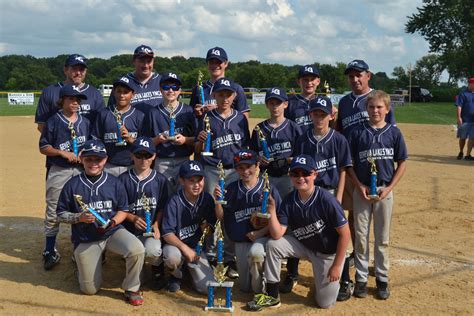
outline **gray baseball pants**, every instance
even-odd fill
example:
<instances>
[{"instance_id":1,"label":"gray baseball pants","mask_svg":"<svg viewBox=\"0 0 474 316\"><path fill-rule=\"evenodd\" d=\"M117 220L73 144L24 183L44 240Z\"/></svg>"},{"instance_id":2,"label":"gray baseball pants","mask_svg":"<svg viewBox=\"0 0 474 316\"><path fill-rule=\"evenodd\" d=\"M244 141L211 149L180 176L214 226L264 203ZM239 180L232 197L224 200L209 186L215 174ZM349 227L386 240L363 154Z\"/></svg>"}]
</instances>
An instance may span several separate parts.
<instances>
[{"instance_id":1,"label":"gray baseball pants","mask_svg":"<svg viewBox=\"0 0 474 316\"><path fill-rule=\"evenodd\" d=\"M176 192L179 186L179 169L181 165L184 161L188 161L189 157L181 157L179 158L158 158L155 160L155 164L154 168L160 173L164 175L168 181L168 193L171 194Z\"/></svg>"},{"instance_id":2,"label":"gray baseball pants","mask_svg":"<svg viewBox=\"0 0 474 316\"><path fill-rule=\"evenodd\" d=\"M262 237L253 242L235 242L236 263L239 276L239 283L241 291L246 292L262 293L264 288L265 281L263 275L263 270L265 258L266 257L265 246L269 238L267 237Z\"/></svg>"}]
</instances>

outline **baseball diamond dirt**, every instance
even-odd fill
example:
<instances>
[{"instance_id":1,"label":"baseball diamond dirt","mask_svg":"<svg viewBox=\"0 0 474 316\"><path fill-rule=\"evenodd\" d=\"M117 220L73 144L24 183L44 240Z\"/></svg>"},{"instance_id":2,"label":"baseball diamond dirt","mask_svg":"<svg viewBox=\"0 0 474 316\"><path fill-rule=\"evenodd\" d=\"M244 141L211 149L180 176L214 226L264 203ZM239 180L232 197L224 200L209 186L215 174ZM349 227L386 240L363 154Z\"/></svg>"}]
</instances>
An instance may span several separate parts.
<instances>
[{"instance_id":1,"label":"baseball diamond dirt","mask_svg":"<svg viewBox=\"0 0 474 316\"><path fill-rule=\"evenodd\" d=\"M386 301L375 300L375 281L373 277L369 280L369 297L364 299L352 298L347 302L338 303L329 310L316 309L314 299L310 263L303 261L300 266L301 279L293 293L281 295L282 305L278 310L266 310L260 314L278 313L303 315L316 313L337 314L381 313L398 314L471 314L474 309L474 249L473 228L474 166L473 162L456 160L457 142L451 126L399 124L408 145L409 161L406 174L395 190L395 204L391 231L390 254L391 266L390 277L391 297ZM43 235L45 160L38 150L39 135L31 117L0 117L0 289L0 314L94 314L122 314L136 312L145 314L176 315L203 314L206 297L195 292L187 285L177 294L151 291L146 283L143 287L145 302L142 307L133 307L125 302L120 287L124 274L124 261L117 256L108 254L104 269L103 289L93 296L80 294L71 259L70 227L62 223L58 242L62 257L61 263L51 271L44 271L41 259L44 241ZM243 308L252 295L239 292L238 286L234 286L235 314L247 313ZM251 119L251 127L261 120Z\"/></svg>"}]
</instances>

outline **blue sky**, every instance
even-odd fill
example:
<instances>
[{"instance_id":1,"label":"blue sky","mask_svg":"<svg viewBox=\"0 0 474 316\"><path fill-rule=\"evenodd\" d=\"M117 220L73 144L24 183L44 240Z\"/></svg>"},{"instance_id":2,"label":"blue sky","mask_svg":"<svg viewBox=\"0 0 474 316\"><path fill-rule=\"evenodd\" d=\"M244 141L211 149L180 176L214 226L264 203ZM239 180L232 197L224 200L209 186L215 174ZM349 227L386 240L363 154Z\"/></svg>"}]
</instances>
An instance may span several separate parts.
<instances>
[{"instance_id":1,"label":"blue sky","mask_svg":"<svg viewBox=\"0 0 474 316\"><path fill-rule=\"evenodd\" d=\"M17 0L13 1L2 1L2 9L0 13L0 55L15 54L27 54L39 57L45 57L68 53L80 53L88 57L108 58L114 55L133 52L134 48L142 43L150 45L158 56L204 57L208 48L218 46L225 47L231 61L244 61L256 59L266 63L296 64L348 62L353 59L365 59L373 72L384 71L390 76L395 66L407 66L428 53L428 44L420 35L404 34L404 25L408 16L416 12L416 7L422 5L422 0L380 0L350 1L338 0L290 1L286 0L214 1L188 0L166 1L139 0L131 1L71 0Z\"/></svg>"}]
</instances>

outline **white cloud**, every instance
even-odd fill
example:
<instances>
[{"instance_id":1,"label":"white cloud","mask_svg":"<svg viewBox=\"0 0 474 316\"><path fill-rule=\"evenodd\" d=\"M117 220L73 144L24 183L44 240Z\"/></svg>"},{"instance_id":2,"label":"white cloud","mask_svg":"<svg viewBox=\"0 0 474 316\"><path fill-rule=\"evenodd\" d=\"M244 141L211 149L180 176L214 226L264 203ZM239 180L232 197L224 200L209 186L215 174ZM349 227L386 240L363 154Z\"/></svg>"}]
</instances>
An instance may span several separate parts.
<instances>
[{"instance_id":1,"label":"white cloud","mask_svg":"<svg viewBox=\"0 0 474 316\"><path fill-rule=\"evenodd\" d=\"M301 46L296 46L296 47L282 51L278 51L268 54L268 57L275 62L279 62L283 60L290 62L299 63L307 63L311 60L311 56L306 50L306 49Z\"/></svg>"}]
</instances>

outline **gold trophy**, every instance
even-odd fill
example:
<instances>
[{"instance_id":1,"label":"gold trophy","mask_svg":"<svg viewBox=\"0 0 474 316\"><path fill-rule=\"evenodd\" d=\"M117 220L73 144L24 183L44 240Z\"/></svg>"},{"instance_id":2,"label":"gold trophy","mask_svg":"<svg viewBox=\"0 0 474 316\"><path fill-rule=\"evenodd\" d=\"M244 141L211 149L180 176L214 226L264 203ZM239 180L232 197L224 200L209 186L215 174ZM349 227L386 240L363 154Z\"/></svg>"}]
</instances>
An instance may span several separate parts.
<instances>
[{"instance_id":1,"label":"gold trophy","mask_svg":"<svg viewBox=\"0 0 474 316\"><path fill-rule=\"evenodd\" d=\"M143 193L139 201L143 208L145 212L146 230L145 234L144 232L143 235L145 237L149 237L153 236L153 233L151 229L151 214L150 210L151 210L149 203L149 199L146 196L144 192Z\"/></svg>"},{"instance_id":2,"label":"gold trophy","mask_svg":"<svg viewBox=\"0 0 474 316\"><path fill-rule=\"evenodd\" d=\"M69 131L70 130L72 146L73 148L73 152L76 157L78 157L78 144L77 135L74 129L74 126L72 122L69 122L68 127Z\"/></svg>"},{"instance_id":3,"label":"gold trophy","mask_svg":"<svg viewBox=\"0 0 474 316\"><path fill-rule=\"evenodd\" d=\"M74 195L74 197L76 200L81 209L85 212L89 212L93 214L96 219L100 222L102 228L104 228L104 229L109 225L110 221L109 219L105 220L96 210L88 205L89 204L84 203L81 195Z\"/></svg>"},{"instance_id":4,"label":"gold trophy","mask_svg":"<svg viewBox=\"0 0 474 316\"><path fill-rule=\"evenodd\" d=\"M117 141L115 144L115 146L127 146L127 145L126 141L122 138L121 132L121 128L123 124L122 115L117 109L118 108L114 108L114 112L113 113L116 119L117 125L117 130L118 128L117 135Z\"/></svg>"},{"instance_id":5,"label":"gold trophy","mask_svg":"<svg viewBox=\"0 0 474 316\"><path fill-rule=\"evenodd\" d=\"M270 154L269 148L268 147L268 143L265 136L262 131L258 125L256 125L255 128L254 128L258 135L259 140L262 146L262 151L264 156L267 160L268 161L273 161L273 159Z\"/></svg>"},{"instance_id":6,"label":"gold trophy","mask_svg":"<svg viewBox=\"0 0 474 316\"><path fill-rule=\"evenodd\" d=\"M329 96L331 93L330 87L328 82L326 80L324 83L324 88L326 96Z\"/></svg>"},{"instance_id":7,"label":"gold trophy","mask_svg":"<svg viewBox=\"0 0 474 316\"><path fill-rule=\"evenodd\" d=\"M210 120L208 116L206 115L204 119L205 126L205 130L207 134L204 151L200 154L203 156L207 156L209 157L213 156L213 154L211 150L211 133Z\"/></svg>"},{"instance_id":8,"label":"gold trophy","mask_svg":"<svg viewBox=\"0 0 474 316\"><path fill-rule=\"evenodd\" d=\"M379 196L377 190L377 168L375 163L375 159L373 157L369 156L367 159L371 166L370 175L370 182L369 193L368 197L373 200L375 200L379 198Z\"/></svg>"},{"instance_id":9,"label":"gold trophy","mask_svg":"<svg viewBox=\"0 0 474 316\"><path fill-rule=\"evenodd\" d=\"M218 161L220 162L217 165L217 167L219 171L219 185L221 192L221 197L220 195L216 202L218 204L226 205L227 203L225 200L225 171L223 166L222 161Z\"/></svg>"},{"instance_id":10,"label":"gold trophy","mask_svg":"<svg viewBox=\"0 0 474 316\"><path fill-rule=\"evenodd\" d=\"M204 108L205 104L205 100L203 87L202 84L203 74L199 69L198 74L198 79L197 83L199 90L201 104Z\"/></svg>"}]
</instances>

